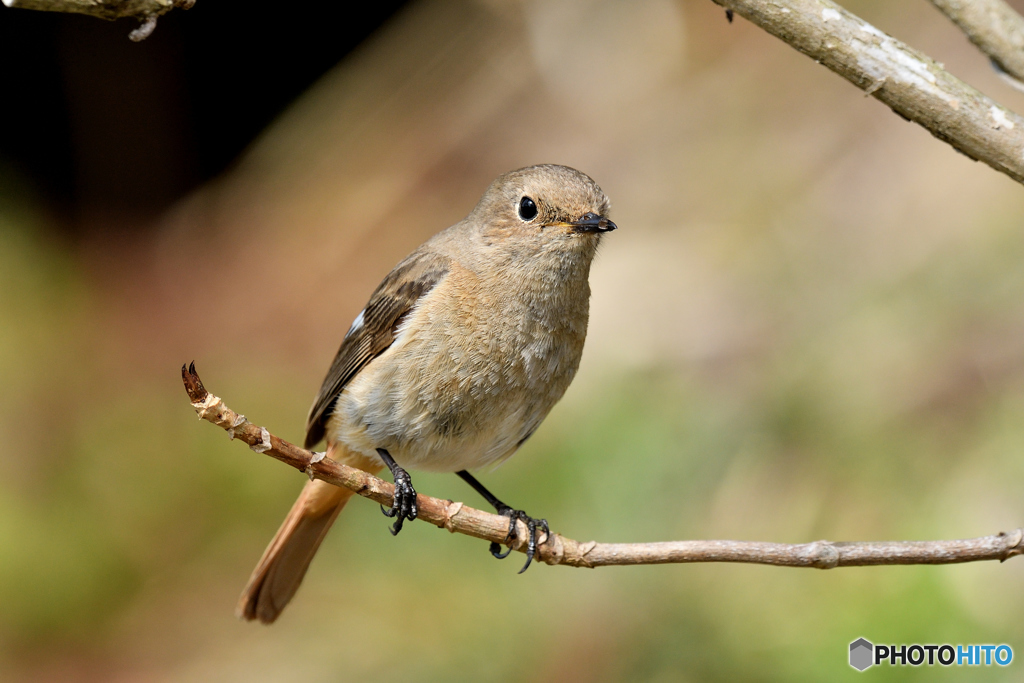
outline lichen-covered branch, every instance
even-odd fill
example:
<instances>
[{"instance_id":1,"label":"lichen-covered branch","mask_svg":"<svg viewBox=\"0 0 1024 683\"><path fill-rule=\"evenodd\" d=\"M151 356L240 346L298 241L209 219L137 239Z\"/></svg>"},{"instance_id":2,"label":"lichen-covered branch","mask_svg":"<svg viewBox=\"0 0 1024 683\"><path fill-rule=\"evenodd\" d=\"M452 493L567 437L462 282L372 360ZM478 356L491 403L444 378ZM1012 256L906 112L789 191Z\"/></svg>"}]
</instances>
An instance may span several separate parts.
<instances>
[{"instance_id":1,"label":"lichen-covered branch","mask_svg":"<svg viewBox=\"0 0 1024 683\"><path fill-rule=\"evenodd\" d=\"M930 0L934 5L962 29L969 39L983 52L988 55L997 67L1015 80L1015 87L1024 89L1024 45L1024 18L1003 0Z\"/></svg>"},{"instance_id":2,"label":"lichen-covered branch","mask_svg":"<svg viewBox=\"0 0 1024 683\"><path fill-rule=\"evenodd\" d=\"M1024 118L997 103L949 73L929 57L888 35L829 0L712 0L718 4L744 17L848 80L866 93L882 101L901 116L922 126L969 157L983 162L1019 182L1024 182Z\"/></svg>"},{"instance_id":3,"label":"lichen-covered branch","mask_svg":"<svg viewBox=\"0 0 1024 683\"><path fill-rule=\"evenodd\" d=\"M538 555L543 562L580 567L619 565L708 562L737 562L826 569L845 566L912 564L946 564L988 560L1003 560L1024 553L1024 528L1012 532L965 540L909 542L866 542L844 543L821 541L804 544L785 544L720 540L643 543L615 543L579 542L554 533L543 539ZM227 430L231 438L243 441L254 451L268 455L326 482L344 487L384 505L391 505L394 485L358 469L336 462L280 439L226 406L222 399L206 391L193 366L182 368L182 378L192 404L200 417ZM419 520L450 531L505 544L509 518L467 507L459 502L438 499L418 494ZM527 538L525 525L520 521L519 539ZM523 552L523 543L513 542L515 548Z\"/></svg>"},{"instance_id":4,"label":"lichen-covered branch","mask_svg":"<svg viewBox=\"0 0 1024 683\"><path fill-rule=\"evenodd\" d=\"M157 18L176 7L188 9L194 5L196 0L2 0L6 7L44 11L84 14L102 19L113 20L124 18L136 18L143 23L128 36L137 43L149 36L155 28Z\"/></svg>"}]
</instances>

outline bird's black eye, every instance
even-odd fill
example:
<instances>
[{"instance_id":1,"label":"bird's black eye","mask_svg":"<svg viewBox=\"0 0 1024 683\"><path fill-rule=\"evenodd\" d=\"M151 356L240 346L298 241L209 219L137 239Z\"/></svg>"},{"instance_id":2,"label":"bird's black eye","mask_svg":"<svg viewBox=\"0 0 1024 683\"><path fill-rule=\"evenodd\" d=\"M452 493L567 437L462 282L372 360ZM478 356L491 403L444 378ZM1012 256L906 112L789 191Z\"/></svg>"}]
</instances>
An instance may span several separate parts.
<instances>
[{"instance_id":1,"label":"bird's black eye","mask_svg":"<svg viewBox=\"0 0 1024 683\"><path fill-rule=\"evenodd\" d=\"M536 204L530 197L525 196L521 198L519 205L519 217L525 221L529 221L537 217L538 211Z\"/></svg>"}]
</instances>

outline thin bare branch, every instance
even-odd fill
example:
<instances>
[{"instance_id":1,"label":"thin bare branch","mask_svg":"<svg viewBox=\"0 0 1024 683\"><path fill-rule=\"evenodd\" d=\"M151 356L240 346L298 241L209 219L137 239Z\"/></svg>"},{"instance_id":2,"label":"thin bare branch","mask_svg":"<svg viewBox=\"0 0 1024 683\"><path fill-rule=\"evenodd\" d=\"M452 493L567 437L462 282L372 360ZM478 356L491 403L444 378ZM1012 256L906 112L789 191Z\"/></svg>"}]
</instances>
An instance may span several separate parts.
<instances>
[{"instance_id":1,"label":"thin bare branch","mask_svg":"<svg viewBox=\"0 0 1024 683\"><path fill-rule=\"evenodd\" d=\"M785 544L721 540L618 544L576 541L554 533L542 542L538 558L547 563L583 567L620 565L709 562L737 562L826 569L844 566L911 564L948 564L987 560L1003 560L1024 553L1024 528L1012 532L965 540L909 542L871 542L839 543L820 541L804 544ZM182 368L182 378L190 399L199 417L219 426L257 452L266 454L326 482L351 489L360 495L389 506L393 497L393 485L365 472L333 461L280 439L226 406L222 399L207 392L193 366ZM489 541L505 543L509 518L467 507L459 502L438 499L418 494L419 519L435 526ZM527 538L525 525L520 521L519 539ZM524 551L520 543L514 543L517 550Z\"/></svg>"},{"instance_id":2,"label":"thin bare branch","mask_svg":"<svg viewBox=\"0 0 1024 683\"><path fill-rule=\"evenodd\" d=\"M934 5L962 29L971 41L990 58L1000 72L1012 78L1011 84L1018 89L1024 89L1024 18L1003 0L930 0Z\"/></svg>"},{"instance_id":3,"label":"thin bare branch","mask_svg":"<svg viewBox=\"0 0 1024 683\"><path fill-rule=\"evenodd\" d=\"M829 0L712 0L718 4L744 17L848 80L862 90L883 102L905 119L916 122L969 157L983 162L1019 182L1024 182L1024 118L997 103L949 73L929 57L888 35Z\"/></svg>"},{"instance_id":4,"label":"thin bare branch","mask_svg":"<svg viewBox=\"0 0 1024 683\"><path fill-rule=\"evenodd\" d=\"M83 14L106 20L114 20L122 18L137 18L142 24L128 35L132 41L138 42L151 35L156 26L157 18L174 8L190 9L194 5L196 0L2 0L7 7L43 11Z\"/></svg>"}]
</instances>

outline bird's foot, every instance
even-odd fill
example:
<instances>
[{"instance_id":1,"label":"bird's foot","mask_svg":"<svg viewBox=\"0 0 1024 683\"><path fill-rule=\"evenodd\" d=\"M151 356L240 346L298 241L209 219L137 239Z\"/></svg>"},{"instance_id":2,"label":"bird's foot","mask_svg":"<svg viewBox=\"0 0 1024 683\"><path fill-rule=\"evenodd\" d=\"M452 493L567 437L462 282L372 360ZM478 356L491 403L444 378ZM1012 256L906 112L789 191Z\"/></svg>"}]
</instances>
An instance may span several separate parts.
<instances>
[{"instance_id":1,"label":"bird's foot","mask_svg":"<svg viewBox=\"0 0 1024 683\"><path fill-rule=\"evenodd\" d=\"M509 555L513 548L511 542L517 539L517 522L521 521L526 525L528 536L526 547L526 561L519 573L525 572L535 556L538 548L537 533L538 529L543 529L545 542L550 535L547 519L536 519L529 516L522 510L516 510L504 505L497 508L497 514L508 516L510 520L508 533L505 540L509 545L508 549L502 554L500 544L494 542L490 543L490 552L496 559L503 559Z\"/></svg>"},{"instance_id":2,"label":"bird's foot","mask_svg":"<svg viewBox=\"0 0 1024 683\"><path fill-rule=\"evenodd\" d=\"M407 471L397 465L385 449L377 449L379 453L392 472L394 483L394 495L391 507L387 509L381 504L381 512L388 517L398 517L390 529L392 535L397 535L401 530L406 519L411 521L416 519L418 514L417 499L417 494L412 485L411 478Z\"/></svg>"}]
</instances>

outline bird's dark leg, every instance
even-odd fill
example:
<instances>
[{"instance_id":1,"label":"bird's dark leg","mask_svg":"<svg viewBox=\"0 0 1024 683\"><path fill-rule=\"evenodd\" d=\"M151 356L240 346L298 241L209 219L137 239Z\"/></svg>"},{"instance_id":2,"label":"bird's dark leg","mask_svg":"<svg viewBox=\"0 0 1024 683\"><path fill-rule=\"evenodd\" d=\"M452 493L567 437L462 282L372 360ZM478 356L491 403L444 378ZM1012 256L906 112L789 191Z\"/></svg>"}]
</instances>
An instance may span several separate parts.
<instances>
[{"instance_id":1,"label":"bird's dark leg","mask_svg":"<svg viewBox=\"0 0 1024 683\"><path fill-rule=\"evenodd\" d=\"M521 520L526 524L529 536L527 544L526 561L519 573L523 573L530 565L537 551L537 528L543 529L546 537L550 535L547 519L534 519L521 510L515 510L500 500L489 491L474 477L466 469L456 473L484 498L487 502L495 508L498 514L508 516L510 520L506 542L516 539L516 521ZM503 553L500 552L501 546L493 541L490 545L490 552L496 559L503 559L508 556L512 549L511 547Z\"/></svg>"},{"instance_id":2,"label":"bird's dark leg","mask_svg":"<svg viewBox=\"0 0 1024 683\"><path fill-rule=\"evenodd\" d=\"M378 448L377 453L392 472L394 483L394 494L393 503L390 509L385 509L381 504L381 511L388 517L398 517L390 530L393 535L397 535L401 530L405 519L415 520L418 514L416 499L417 494L412 485L410 475L396 463L387 450Z\"/></svg>"}]
</instances>

